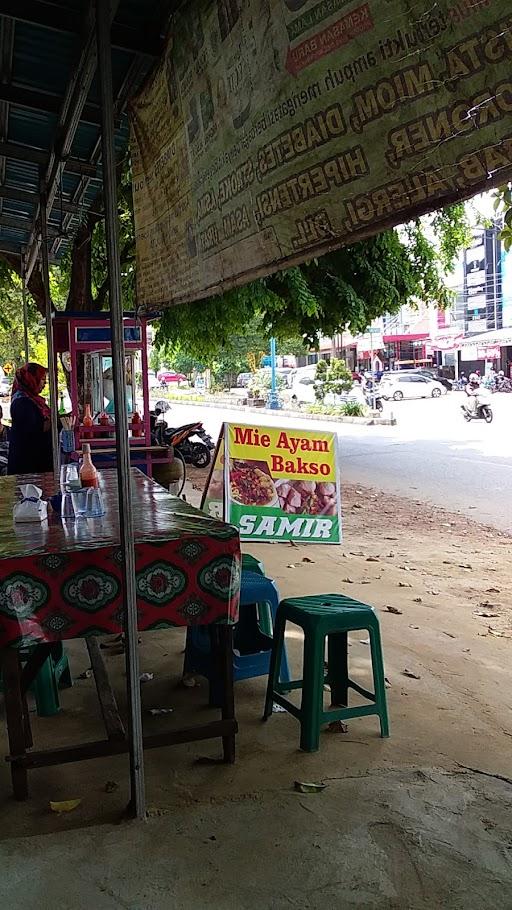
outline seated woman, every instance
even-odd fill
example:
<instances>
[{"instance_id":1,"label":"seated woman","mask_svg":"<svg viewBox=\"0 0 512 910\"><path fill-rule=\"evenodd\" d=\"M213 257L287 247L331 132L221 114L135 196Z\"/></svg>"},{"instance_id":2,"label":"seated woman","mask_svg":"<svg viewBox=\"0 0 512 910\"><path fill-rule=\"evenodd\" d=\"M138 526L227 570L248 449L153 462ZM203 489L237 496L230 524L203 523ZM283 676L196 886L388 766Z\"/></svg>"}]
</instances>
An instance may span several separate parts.
<instances>
[{"instance_id":1,"label":"seated woman","mask_svg":"<svg viewBox=\"0 0 512 910\"><path fill-rule=\"evenodd\" d=\"M8 465L8 474L43 473L53 470L51 425L50 420L50 410L45 400L40 394L45 385L47 370L41 365L34 363L28 363L16 371L12 389L11 408L11 426Z\"/></svg>"}]
</instances>

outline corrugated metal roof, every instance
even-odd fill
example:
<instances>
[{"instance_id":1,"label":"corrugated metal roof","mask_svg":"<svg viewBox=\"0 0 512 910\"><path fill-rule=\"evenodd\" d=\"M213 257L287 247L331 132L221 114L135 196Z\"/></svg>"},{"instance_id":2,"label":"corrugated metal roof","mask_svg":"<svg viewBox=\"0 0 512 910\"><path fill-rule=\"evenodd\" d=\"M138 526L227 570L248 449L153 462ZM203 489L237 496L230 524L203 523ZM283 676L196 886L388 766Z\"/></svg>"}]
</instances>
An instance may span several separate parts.
<instances>
[{"instance_id":1,"label":"corrugated metal roof","mask_svg":"<svg viewBox=\"0 0 512 910\"><path fill-rule=\"evenodd\" d=\"M0 146L0 253L19 250L29 244L34 235L32 229L38 203L39 175L58 139L59 117L68 84L79 60L86 32L83 25L92 21L87 16L91 0L54 0L50 3L25 3L21 0L2 0L0 7L0 61L2 68L0 84L0 140L4 143L15 143L25 149ZM123 110L129 97L140 87L163 43L163 35L175 0L120 0L112 28L112 61L114 89L119 111ZM70 236L85 212L95 200L101 187L99 108L99 87L96 75L92 81L84 111L73 138L69 158L58 185L49 221L51 230L62 229ZM116 149L120 154L126 148L128 140L127 116L120 116L116 132ZM52 246L51 255L62 254L66 246L61 237Z\"/></svg>"}]
</instances>

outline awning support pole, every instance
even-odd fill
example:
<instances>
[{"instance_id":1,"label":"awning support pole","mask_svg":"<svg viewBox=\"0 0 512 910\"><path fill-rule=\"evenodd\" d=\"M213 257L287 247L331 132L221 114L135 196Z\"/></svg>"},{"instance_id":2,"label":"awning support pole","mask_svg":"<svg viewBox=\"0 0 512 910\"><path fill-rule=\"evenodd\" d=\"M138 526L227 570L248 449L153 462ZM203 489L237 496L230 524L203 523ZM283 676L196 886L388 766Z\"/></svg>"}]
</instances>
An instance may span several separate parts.
<instances>
[{"instance_id":1,"label":"awning support pole","mask_svg":"<svg viewBox=\"0 0 512 910\"><path fill-rule=\"evenodd\" d=\"M47 227L47 196L45 183L41 180L40 191L40 215L41 237L41 272L45 301L46 332L48 356L48 375L50 398L52 443L53 467L55 477L59 476L60 463L58 417L58 394L52 318L52 303L50 293L48 242Z\"/></svg>"},{"instance_id":2,"label":"awning support pole","mask_svg":"<svg viewBox=\"0 0 512 910\"><path fill-rule=\"evenodd\" d=\"M119 520L124 579L126 668L128 689L131 799L130 808L135 818L144 819L146 815L145 789L137 621L136 573L131 493L130 456L126 402L125 355L118 228L117 182L114 137L114 113L110 35L111 23L109 0L96 0L96 27L102 120L102 158L104 187L105 227L109 284L110 315L112 339L112 360L116 430L116 444L119 504Z\"/></svg>"},{"instance_id":3,"label":"awning support pole","mask_svg":"<svg viewBox=\"0 0 512 910\"><path fill-rule=\"evenodd\" d=\"M30 358L28 328L28 309L27 290L25 276L25 251L23 248L21 257L22 281L22 293L23 315L24 343L25 362L29 362Z\"/></svg>"}]
</instances>

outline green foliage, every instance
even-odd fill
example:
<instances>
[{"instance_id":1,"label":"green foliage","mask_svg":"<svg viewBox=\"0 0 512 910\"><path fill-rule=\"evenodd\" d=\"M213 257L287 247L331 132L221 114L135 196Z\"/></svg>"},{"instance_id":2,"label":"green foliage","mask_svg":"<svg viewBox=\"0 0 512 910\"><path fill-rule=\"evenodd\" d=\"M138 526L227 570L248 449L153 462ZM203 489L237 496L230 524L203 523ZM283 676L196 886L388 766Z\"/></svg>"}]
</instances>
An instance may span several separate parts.
<instances>
[{"instance_id":1,"label":"green foliage","mask_svg":"<svg viewBox=\"0 0 512 910\"><path fill-rule=\"evenodd\" d=\"M323 359L318 362L316 367L314 388L317 401L323 402L327 394L340 395L350 390L353 384L352 374L347 368L344 360L336 359L327 364Z\"/></svg>"},{"instance_id":2,"label":"green foliage","mask_svg":"<svg viewBox=\"0 0 512 910\"><path fill-rule=\"evenodd\" d=\"M366 409L361 405L356 402L347 402L340 405L327 405L318 403L313 405L308 405L305 409L308 413L315 414L338 417L362 417L366 416Z\"/></svg>"},{"instance_id":3,"label":"green foliage","mask_svg":"<svg viewBox=\"0 0 512 910\"><path fill-rule=\"evenodd\" d=\"M260 361L263 354L268 352L270 335L266 332L260 314L254 314L244 325L243 318L236 317L236 308L233 312L233 318L228 316L223 322L219 312L214 317L221 320L219 325L211 323L208 315L208 330L205 332L205 317L200 317L198 309L195 316L199 322L197 334L194 326L193 337L188 337L188 343L180 341L179 331L175 328L175 320L183 319L181 331L187 331L184 327L188 321L187 310L199 308L199 303L169 309L164 313L155 340L158 351L159 362L165 362L177 369L176 358L180 356L187 356L190 362L199 363L202 367L211 369L214 382L216 386L228 386L233 385L238 374L244 372L253 372ZM279 341L278 348L282 354L302 354L307 351L300 337L291 335L282 337ZM168 338L169 326L172 326L172 337ZM179 370L188 375L186 369ZM226 331L226 326L230 326L230 331Z\"/></svg>"},{"instance_id":4,"label":"green foliage","mask_svg":"<svg viewBox=\"0 0 512 910\"><path fill-rule=\"evenodd\" d=\"M23 307L21 287L21 279L0 259L0 365L8 364L16 368L25 362L23 319ZM46 365L47 359L44 327L30 296L28 302L29 347L31 358Z\"/></svg>"},{"instance_id":5,"label":"green foliage","mask_svg":"<svg viewBox=\"0 0 512 910\"><path fill-rule=\"evenodd\" d=\"M271 369L265 368L256 371L250 381L249 387L252 391L257 390L270 391L272 382L271 373ZM284 377L278 373L276 376L276 384L278 390L284 388L286 384Z\"/></svg>"},{"instance_id":6,"label":"green foliage","mask_svg":"<svg viewBox=\"0 0 512 910\"><path fill-rule=\"evenodd\" d=\"M356 402L346 402L340 408L342 415L350 417L359 417L364 416L365 411L364 407L360 404Z\"/></svg>"},{"instance_id":7,"label":"green foliage","mask_svg":"<svg viewBox=\"0 0 512 910\"><path fill-rule=\"evenodd\" d=\"M497 189L494 198L494 208L497 213L502 213L504 222L501 234L501 238L505 251L508 252L512 249L512 186L510 183Z\"/></svg>"},{"instance_id":8,"label":"green foliage","mask_svg":"<svg viewBox=\"0 0 512 910\"><path fill-rule=\"evenodd\" d=\"M195 356L212 354L229 347L231 337L258 318L267 338L274 334L279 340L291 335L301 338L307 347L315 346L321 333L330 336L348 329L353 333L363 332L372 321L386 312L396 312L404 304L413 305L419 301L447 306L452 299L442 280L442 272L451 268L458 252L466 245L468 227L463 204L448 207L431 218L416 220L398 229L383 232L367 240L352 244L295 268L288 269L209 299L167 310L162 319L158 336L159 342L182 343ZM435 239L430 239L433 223Z\"/></svg>"},{"instance_id":9,"label":"green foliage","mask_svg":"<svg viewBox=\"0 0 512 910\"><path fill-rule=\"evenodd\" d=\"M432 220L432 227L435 233L439 238L438 255L442 268L447 272L451 271L459 253L463 249L469 247L472 237L470 225L465 204L463 201L451 205L439 212L434 213Z\"/></svg>"}]
</instances>

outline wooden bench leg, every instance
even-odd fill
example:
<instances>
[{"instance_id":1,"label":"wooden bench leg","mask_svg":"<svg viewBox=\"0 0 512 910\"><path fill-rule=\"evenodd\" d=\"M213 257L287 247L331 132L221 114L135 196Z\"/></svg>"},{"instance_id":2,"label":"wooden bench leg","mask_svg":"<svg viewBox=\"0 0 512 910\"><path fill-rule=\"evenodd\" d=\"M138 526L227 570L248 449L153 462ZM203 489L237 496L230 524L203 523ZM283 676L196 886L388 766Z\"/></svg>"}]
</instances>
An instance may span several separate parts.
<instances>
[{"instance_id":1,"label":"wooden bench leg","mask_svg":"<svg viewBox=\"0 0 512 910\"><path fill-rule=\"evenodd\" d=\"M218 654L218 660L222 689L222 702L221 707L223 720L235 720L234 684L233 679L233 626L226 624L216 626L216 634ZM223 744L224 762L229 763L235 763L235 732L223 738Z\"/></svg>"},{"instance_id":2,"label":"wooden bench leg","mask_svg":"<svg viewBox=\"0 0 512 910\"><path fill-rule=\"evenodd\" d=\"M11 775L14 795L17 800L25 800L28 796L28 778L27 771L22 762L26 754L28 734L26 723L28 715L21 689L21 664L18 653L15 649L7 648L1 654L2 671L4 684L6 717L10 755L12 759L11 763Z\"/></svg>"}]
</instances>

